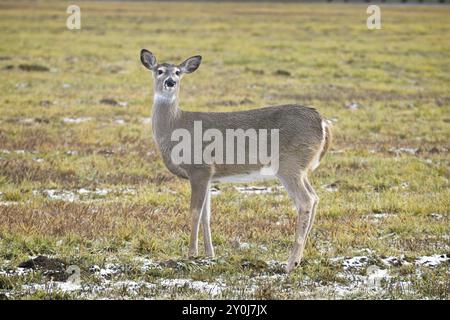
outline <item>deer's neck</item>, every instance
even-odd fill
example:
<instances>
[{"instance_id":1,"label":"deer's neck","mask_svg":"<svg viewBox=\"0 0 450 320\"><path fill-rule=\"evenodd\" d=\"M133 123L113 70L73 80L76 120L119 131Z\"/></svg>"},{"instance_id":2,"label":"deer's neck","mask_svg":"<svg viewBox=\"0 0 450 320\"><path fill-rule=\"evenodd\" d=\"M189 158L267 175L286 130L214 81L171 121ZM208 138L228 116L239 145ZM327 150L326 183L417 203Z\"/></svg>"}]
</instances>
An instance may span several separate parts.
<instances>
[{"instance_id":1,"label":"deer's neck","mask_svg":"<svg viewBox=\"0 0 450 320\"><path fill-rule=\"evenodd\" d=\"M155 93L154 97L154 101L152 113L152 123L153 131L155 139L159 142L168 136L170 140L171 133L175 124L181 113L178 104L178 96L176 95L166 96Z\"/></svg>"}]
</instances>

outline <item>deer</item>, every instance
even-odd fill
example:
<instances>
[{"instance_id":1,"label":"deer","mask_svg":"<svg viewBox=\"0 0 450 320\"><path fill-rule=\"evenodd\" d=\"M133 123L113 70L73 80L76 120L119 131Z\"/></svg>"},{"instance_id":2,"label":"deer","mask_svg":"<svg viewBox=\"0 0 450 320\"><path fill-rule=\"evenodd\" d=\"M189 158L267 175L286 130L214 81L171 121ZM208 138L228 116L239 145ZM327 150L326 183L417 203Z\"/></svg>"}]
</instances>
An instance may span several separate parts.
<instances>
[{"instance_id":1,"label":"deer","mask_svg":"<svg viewBox=\"0 0 450 320\"><path fill-rule=\"evenodd\" d=\"M140 51L140 59L144 67L152 72L153 80L153 104L151 121L153 136L165 165L171 173L181 178L189 180L191 193L189 210L192 224L189 242L188 258L198 258L198 239L200 224L202 228L206 257L214 258L215 254L212 240L210 223L211 219L211 184L225 182L249 182L265 180L278 179L293 201L297 216L293 246L285 268L288 274L301 262L307 238L315 219L319 199L308 178L308 174L316 169L330 146L332 137L331 132L331 123L319 114L316 109L296 104L288 104L241 111L221 112L191 112L180 109L179 103L180 83L184 75L192 73L198 69L203 58L199 55L192 56L180 64L158 63L154 54L145 48ZM172 153L178 142L173 140L173 132L178 129L193 134L195 123L200 121L203 127L224 134L230 129L239 129L246 130L253 129L278 130L278 149L275 153L278 158L277 170L262 174L265 165L261 162L225 163L204 161L193 163L175 161ZM193 146L194 153L204 150L205 146L203 143L200 147ZM234 152L237 148L227 148L224 152ZM252 151L246 144L245 153ZM270 145L274 144L271 139Z\"/></svg>"}]
</instances>

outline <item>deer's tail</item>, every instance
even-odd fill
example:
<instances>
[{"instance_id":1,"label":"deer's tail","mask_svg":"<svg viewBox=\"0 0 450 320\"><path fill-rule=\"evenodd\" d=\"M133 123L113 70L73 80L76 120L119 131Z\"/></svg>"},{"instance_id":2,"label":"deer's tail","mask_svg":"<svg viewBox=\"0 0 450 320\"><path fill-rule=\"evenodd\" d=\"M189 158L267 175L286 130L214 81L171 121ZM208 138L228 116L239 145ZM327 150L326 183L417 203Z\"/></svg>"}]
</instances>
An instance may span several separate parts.
<instances>
[{"instance_id":1,"label":"deer's tail","mask_svg":"<svg viewBox=\"0 0 450 320\"><path fill-rule=\"evenodd\" d=\"M322 122L322 127L324 131L324 142L322 150L320 154L319 161L321 160L328 150L330 148L332 140L332 135L330 127L331 126L331 122L328 120L323 119Z\"/></svg>"}]
</instances>

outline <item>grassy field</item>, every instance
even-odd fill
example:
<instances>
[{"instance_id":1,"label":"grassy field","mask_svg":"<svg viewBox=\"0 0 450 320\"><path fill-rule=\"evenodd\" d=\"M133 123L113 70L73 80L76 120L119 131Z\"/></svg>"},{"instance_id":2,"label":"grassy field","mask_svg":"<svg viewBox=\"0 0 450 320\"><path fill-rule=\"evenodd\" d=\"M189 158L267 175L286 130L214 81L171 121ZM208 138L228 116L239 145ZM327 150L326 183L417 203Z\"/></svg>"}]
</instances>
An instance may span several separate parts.
<instances>
[{"instance_id":1,"label":"grassy field","mask_svg":"<svg viewBox=\"0 0 450 320\"><path fill-rule=\"evenodd\" d=\"M0 2L0 298L18 299L111 298L206 298L309 299L313 298L448 299L450 290L449 262L450 244L449 233L450 49L450 8L434 6L382 6L382 30L367 30L365 5L328 5L205 3L109 3L79 2L82 14L80 31L66 29L66 2ZM182 108L186 110L231 111L292 102L314 106L334 123L334 145L311 179L321 199L302 265L288 276L281 271L290 251L296 215L284 190L274 183L258 184L261 192L242 192L233 185L217 185L212 204L212 230L217 259L186 260L190 219L188 215L189 184L172 176L163 165L152 138L150 119L152 100L152 80L139 61L140 48L151 49L160 61L179 62L196 53L204 57L199 71L184 78L181 93ZM70 264L80 269L79 279L67 277ZM21 262L43 255L32 265Z\"/></svg>"}]
</instances>

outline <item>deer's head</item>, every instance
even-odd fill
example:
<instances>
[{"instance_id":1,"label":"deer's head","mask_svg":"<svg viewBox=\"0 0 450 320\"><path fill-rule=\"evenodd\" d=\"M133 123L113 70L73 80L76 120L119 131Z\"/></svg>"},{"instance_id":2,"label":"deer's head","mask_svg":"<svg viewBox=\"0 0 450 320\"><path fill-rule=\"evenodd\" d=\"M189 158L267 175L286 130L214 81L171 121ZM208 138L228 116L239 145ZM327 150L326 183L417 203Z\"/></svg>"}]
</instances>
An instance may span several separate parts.
<instances>
[{"instance_id":1,"label":"deer's head","mask_svg":"<svg viewBox=\"0 0 450 320\"><path fill-rule=\"evenodd\" d=\"M202 57L198 55L189 58L180 64L178 65L166 63L157 63L156 57L149 51L142 48L140 56L142 64L153 73L155 83L154 81L155 94L157 94L166 97L172 97L178 94L179 91L181 78L185 74L194 72L200 65Z\"/></svg>"}]
</instances>

